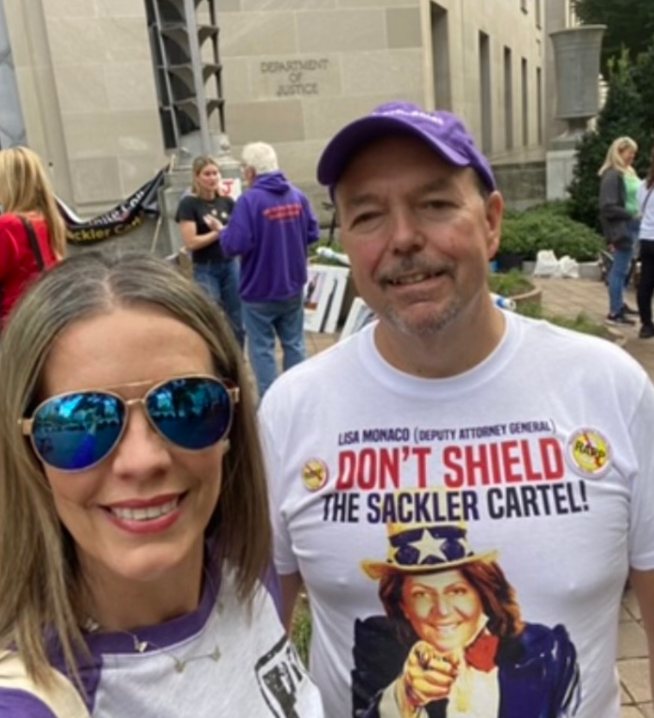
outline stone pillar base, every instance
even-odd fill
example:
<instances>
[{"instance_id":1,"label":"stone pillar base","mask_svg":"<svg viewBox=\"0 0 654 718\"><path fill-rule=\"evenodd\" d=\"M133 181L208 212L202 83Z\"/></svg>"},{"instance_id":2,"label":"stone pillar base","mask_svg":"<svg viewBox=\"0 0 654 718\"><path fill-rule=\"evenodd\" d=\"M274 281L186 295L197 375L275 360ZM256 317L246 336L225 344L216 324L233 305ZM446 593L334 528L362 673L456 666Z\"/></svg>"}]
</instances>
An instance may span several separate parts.
<instances>
[{"instance_id":1,"label":"stone pillar base","mask_svg":"<svg viewBox=\"0 0 654 718\"><path fill-rule=\"evenodd\" d=\"M546 195L548 201L566 199L568 195L567 189L573 178L573 173L576 163L576 156L577 154L575 149L560 149L546 152L546 172L547 176Z\"/></svg>"}]
</instances>

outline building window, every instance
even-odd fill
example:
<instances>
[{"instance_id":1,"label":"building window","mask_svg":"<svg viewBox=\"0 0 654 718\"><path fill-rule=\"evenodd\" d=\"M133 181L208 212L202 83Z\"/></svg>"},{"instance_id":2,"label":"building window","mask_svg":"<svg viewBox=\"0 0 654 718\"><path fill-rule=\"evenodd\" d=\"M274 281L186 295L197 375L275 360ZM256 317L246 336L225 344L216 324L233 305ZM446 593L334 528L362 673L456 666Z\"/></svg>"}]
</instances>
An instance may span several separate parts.
<instances>
[{"instance_id":1,"label":"building window","mask_svg":"<svg viewBox=\"0 0 654 718\"><path fill-rule=\"evenodd\" d=\"M451 89L451 82L449 30L449 22L447 10L432 2L430 4L432 44L432 56L434 79L435 108L448 110L452 110Z\"/></svg>"},{"instance_id":2,"label":"building window","mask_svg":"<svg viewBox=\"0 0 654 718\"><path fill-rule=\"evenodd\" d=\"M543 90L542 85L542 75L541 68L536 68L536 91L537 113L537 140L539 145L543 145L543 99L542 94Z\"/></svg>"},{"instance_id":3,"label":"building window","mask_svg":"<svg viewBox=\"0 0 654 718\"><path fill-rule=\"evenodd\" d=\"M526 59L522 57L521 68L521 81L522 103L522 142L523 146L527 146L529 143L529 114L528 81L528 64Z\"/></svg>"},{"instance_id":4,"label":"building window","mask_svg":"<svg viewBox=\"0 0 654 718\"><path fill-rule=\"evenodd\" d=\"M543 145L543 74L539 66L536 69L536 129L538 136L538 144Z\"/></svg>"},{"instance_id":5,"label":"building window","mask_svg":"<svg viewBox=\"0 0 654 718\"><path fill-rule=\"evenodd\" d=\"M525 13L529 12L528 11L528 9L527 0L521 0L521 10Z\"/></svg>"},{"instance_id":6,"label":"building window","mask_svg":"<svg viewBox=\"0 0 654 718\"><path fill-rule=\"evenodd\" d=\"M504 104L505 126L505 146L507 150L513 149L514 145L514 126L513 83L512 50L506 46L504 49Z\"/></svg>"},{"instance_id":7,"label":"building window","mask_svg":"<svg viewBox=\"0 0 654 718\"><path fill-rule=\"evenodd\" d=\"M482 139L482 151L488 153L492 151L492 112L491 89L491 73L490 40L487 34L479 32L479 64L480 86L481 125Z\"/></svg>"},{"instance_id":8,"label":"building window","mask_svg":"<svg viewBox=\"0 0 654 718\"><path fill-rule=\"evenodd\" d=\"M575 27L580 24L579 20L575 13L574 4L571 0L566 0L566 27Z\"/></svg>"},{"instance_id":9,"label":"building window","mask_svg":"<svg viewBox=\"0 0 654 718\"><path fill-rule=\"evenodd\" d=\"M537 28L542 28L541 13L541 0L535 0L534 7L535 23Z\"/></svg>"}]
</instances>

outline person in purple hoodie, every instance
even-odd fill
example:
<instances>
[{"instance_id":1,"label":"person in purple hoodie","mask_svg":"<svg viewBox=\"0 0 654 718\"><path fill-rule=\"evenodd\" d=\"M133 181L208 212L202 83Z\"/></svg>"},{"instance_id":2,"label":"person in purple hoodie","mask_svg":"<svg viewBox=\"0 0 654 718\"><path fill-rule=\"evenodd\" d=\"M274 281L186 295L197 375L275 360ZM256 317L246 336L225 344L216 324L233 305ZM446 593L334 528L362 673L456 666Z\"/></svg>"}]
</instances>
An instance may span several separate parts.
<instances>
[{"instance_id":1,"label":"person in purple hoodie","mask_svg":"<svg viewBox=\"0 0 654 718\"><path fill-rule=\"evenodd\" d=\"M283 352L283 370L288 369L304 360L306 356L303 327L303 290L307 280L307 265L308 245L319 240L319 225L307 197L287 179L279 169L276 152L270 145L258 142L246 145L242 153L243 175L250 188L238 200L231 216L229 225L220 230L220 242L226 255L241 255L240 294L250 362L255 374L260 400L276 377L275 338L279 339Z\"/></svg>"}]
</instances>

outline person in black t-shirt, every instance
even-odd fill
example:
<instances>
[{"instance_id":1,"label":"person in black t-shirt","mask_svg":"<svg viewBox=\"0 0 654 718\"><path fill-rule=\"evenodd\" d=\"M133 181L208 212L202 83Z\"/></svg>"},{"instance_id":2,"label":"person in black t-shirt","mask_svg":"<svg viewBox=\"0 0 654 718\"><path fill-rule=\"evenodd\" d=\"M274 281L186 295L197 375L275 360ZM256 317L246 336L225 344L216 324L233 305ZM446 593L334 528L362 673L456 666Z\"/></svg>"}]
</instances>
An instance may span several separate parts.
<instances>
[{"instance_id":1,"label":"person in black t-shirt","mask_svg":"<svg viewBox=\"0 0 654 718\"><path fill-rule=\"evenodd\" d=\"M193 160L192 171L193 179L191 191L180 200L175 219L179 223L183 242L192 257L194 278L225 311L239 344L243 346L244 338L239 291L239 269L238 260L224 256L219 239L221 230L227 223L235 203L231 197L220 195L220 172L216 161L207 156L198 156Z\"/></svg>"}]
</instances>

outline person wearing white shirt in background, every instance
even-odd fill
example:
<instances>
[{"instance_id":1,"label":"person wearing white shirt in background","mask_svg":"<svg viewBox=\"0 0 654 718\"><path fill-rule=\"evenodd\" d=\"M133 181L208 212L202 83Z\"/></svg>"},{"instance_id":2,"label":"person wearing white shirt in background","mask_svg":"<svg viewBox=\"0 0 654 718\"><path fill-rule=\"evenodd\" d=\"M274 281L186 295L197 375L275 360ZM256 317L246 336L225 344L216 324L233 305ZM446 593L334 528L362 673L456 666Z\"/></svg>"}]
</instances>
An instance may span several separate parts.
<instances>
[{"instance_id":1,"label":"person wearing white shirt in background","mask_svg":"<svg viewBox=\"0 0 654 718\"><path fill-rule=\"evenodd\" d=\"M654 150L653 150L650 166L645 180L639 188L637 196L641 217L639 234L640 258L640 278L637 293L638 308L641 324L639 337L645 339L654 337L654 325L652 321L652 296L654 292L654 199L652 195L654 191Z\"/></svg>"}]
</instances>

